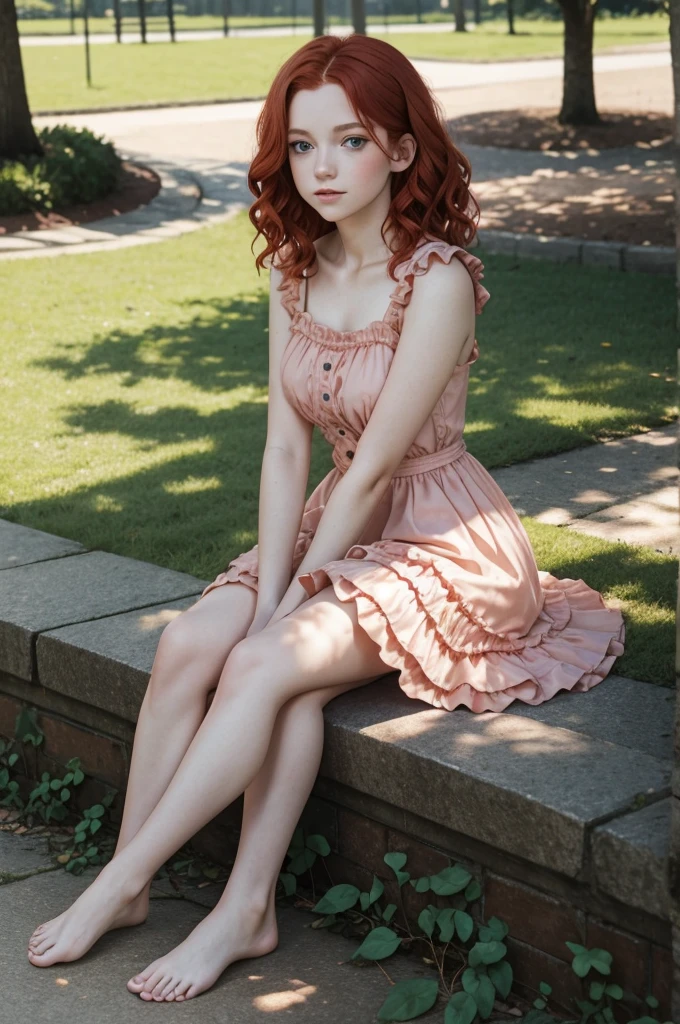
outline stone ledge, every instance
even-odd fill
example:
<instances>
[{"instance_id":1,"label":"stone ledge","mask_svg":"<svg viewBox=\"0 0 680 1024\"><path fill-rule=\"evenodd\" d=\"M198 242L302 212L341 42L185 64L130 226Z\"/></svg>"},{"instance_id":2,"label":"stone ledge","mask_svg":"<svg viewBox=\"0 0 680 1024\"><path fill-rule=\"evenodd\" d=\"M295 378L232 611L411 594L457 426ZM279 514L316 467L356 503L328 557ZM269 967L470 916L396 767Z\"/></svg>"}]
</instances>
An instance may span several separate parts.
<instances>
[{"instance_id":1,"label":"stone ledge","mask_svg":"<svg viewBox=\"0 0 680 1024\"><path fill-rule=\"evenodd\" d=\"M103 551L85 552L18 566L0 573L0 670L29 681L34 680L36 671L34 646L39 633L70 624L94 619L198 593L201 589L201 582L192 576Z\"/></svg>"},{"instance_id":2,"label":"stone ledge","mask_svg":"<svg viewBox=\"0 0 680 1024\"><path fill-rule=\"evenodd\" d=\"M601 737L606 725L601 716L611 715L620 678L610 675L591 692L601 691L599 703L587 702L591 693L557 694L534 720L511 706L502 714L474 714L460 707L453 713L427 708L399 691L393 675L334 699L326 707L327 741L321 766L322 775L529 861L577 879L586 879L589 832L603 821L627 814L641 791L649 799L669 793L671 762L637 747L634 735L625 745ZM584 711L587 703L592 733L552 724L553 709L570 706L575 714ZM649 691L649 684L630 681L621 691L621 710L631 686ZM662 705L668 719L655 722L659 732L670 730L672 707Z\"/></svg>"},{"instance_id":3,"label":"stone ledge","mask_svg":"<svg viewBox=\"0 0 680 1024\"><path fill-rule=\"evenodd\" d=\"M594 830L592 838L593 867L598 887L628 905L637 906L660 917L668 917L670 899L667 887L665 869L670 844L671 802L670 797L602 825Z\"/></svg>"},{"instance_id":4,"label":"stone ledge","mask_svg":"<svg viewBox=\"0 0 680 1024\"><path fill-rule=\"evenodd\" d=\"M83 552L87 549L80 543L5 520L0 519L0 570Z\"/></svg>"},{"instance_id":5,"label":"stone ledge","mask_svg":"<svg viewBox=\"0 0 680 1024\"><path fill-rule=\"evenodd\" d=\"M666 917L668 912L656 898L650 906L648 888L650 872L658 891L659 866L664 854L663 821L656 822L653 866L635 836L670 790L674 704L670 690L611 675L587 693L560 693L544 705L530 706L517 701L502 713L475 714L462 707L451 713L409 698L399 687L397 673L392 672L373 683L338 697L325 706L326 740L320 775L327 783L371 796L403 816L419 816L544 872L587 887L595 885L633 907ZM127 734L136 720L162 630L169 621L196 601L206 583L192 576L96 550L18 566L0 572L0 670L15 676L11 694L29 703L37 693L46 714L51 708L77 725L101 715L102 732L113 727ZM648 864L642 889L642 874L625 868L633 854ZM22 539L44 545L44 534ZM636 798L656 807L637 810Z\"/></svg>"}]
</instances>

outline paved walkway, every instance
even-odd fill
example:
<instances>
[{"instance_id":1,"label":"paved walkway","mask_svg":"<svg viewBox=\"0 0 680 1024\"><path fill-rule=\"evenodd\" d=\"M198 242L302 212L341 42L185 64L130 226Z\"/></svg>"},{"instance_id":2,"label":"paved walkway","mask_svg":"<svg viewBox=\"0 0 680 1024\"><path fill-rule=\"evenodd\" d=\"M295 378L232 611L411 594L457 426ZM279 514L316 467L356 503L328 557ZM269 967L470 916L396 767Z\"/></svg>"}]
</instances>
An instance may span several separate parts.
<instances>
[{"instance_id":1,"label":"paved walkway","mask_svg":"<svg viewBox=\"0 0 680 1024\"><path fill-rule=\"evenodd\" d=\"M163 188L159 196L143 210L78 227L0 236L0 258L15 258L146 244L222 220L253 202L245 180L255 143L254 126L262 101L249 101L100 113L70 114L68 123L86 127L111 139L126 158L153 165L163 176ZM539 212L557 208L559 217L582 211L593 198L593 182L598 179L597 200L602 207L651 195L671 196L674 170L670 156L634 147L625 150L578 153L537 153L468 145L464 148L474 167L474 189L487 212L480 227L506 227L507 209L520 207ZM431 82L447 116L536 103L536 80L542 81L541 98L548 106L561 82L562 60L484 63L484 65L414 60L417 70ZM633 54L596 57L596 80L598 91L614 78L620 102L634 104L637 97L654 98L655 110L669 110L671 79L668 48ZM47 125L63 121L63 115L36 118L36 124ZM188 189L198 201L191 204L181 190Z\"/></svg>"},{"instance_id":2,"label":"paved walkway","mask_svg":"<svg viewBox=\"0 0 680 1024\"><path fill-rule=\"evenodd\" d=\"M492 471L492 475L519 514L531 516L542 522L566 527L575 532L593 535L609 541L619 541L647 546L662 554L678 554L680 548L678 530L678 478L677 423L622 439L588 446L545 458L532 460Z\"/></svg>"},{"instance_id":3,"label":"paved walkway","mask_svg":"<svg viewBox=\"0 0 680 1024\"><path fill-rule=\"evenodd\" d=\"M224 886L213 882L202 889L183 885L178 894L165 882L153 883L149 918L143 925L107 932L81 960L45 968L34 967L26 956L28 940L36 925L65 911L92 882L101 869L89 868L81 876L74 876L52 861L45 837L16 835L0 831L0 904L3 926L0 962L2 977L13 981L3 986L3 1012L6 1020L21 1024L42 1020L57 1024L121 1024L146 1017L151 1011L147 1003L126 989L127 980L185 939L218 900ZM160 1013L180 1012L183 1020L212 1024L260 1024L268 1016L289 1017L298 1024L345 1024L350 991L352 1017L371 1022L392 986L378 965L359 970L349 958L361 942L309 927L320 916L292 906L278 907L279 947L269 956L238 961L228 968L213 988L196 999L185 1001L180 1011L163 1009ZM387 970L393 980L434 976L417 958L391 957ZM428 1022L442 1022L442 1008L418 1019Z\"/></svg>"}]
</instances>

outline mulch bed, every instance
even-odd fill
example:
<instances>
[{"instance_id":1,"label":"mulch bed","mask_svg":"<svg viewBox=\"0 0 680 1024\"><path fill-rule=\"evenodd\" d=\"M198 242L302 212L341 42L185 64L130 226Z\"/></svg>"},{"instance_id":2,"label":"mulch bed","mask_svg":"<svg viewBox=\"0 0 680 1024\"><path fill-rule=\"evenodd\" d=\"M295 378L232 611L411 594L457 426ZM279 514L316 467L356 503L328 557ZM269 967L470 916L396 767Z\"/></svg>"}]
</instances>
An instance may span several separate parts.
<instances>
[{"instance_id":1,"label":"mulch bed","mask_svg":"<svg viewBox=\"0 0 680 1024\"><path fill-rule=\"evenodd\" d=\"M520 110L503 110L465 115L447 121L455 143L459 143L464 150L465 144L537 151L554 151L588 149L606 149L630 146L656 149L671 143L673 136L673 119L669 116L654 112L624 111L599 111L602 124L587 126L562 125L557 121L559 109L541 108L524 108Z\"/></svg>"},{"instance_id":2,"label":"mulch bed","mask_svg":"<svg viewBox=\"0 0 680 1024\"><path fill-rule=\"evenodd\" d=\"M45 213L33 212L0 217L0 235L28 231L33 231L79 225L129 212L147 204L158 194L161 186L160 178L151 168L129 162L123 160L118 186L112 193L89 204L78 204Z\"/></svg>"},{"instance_id":3,"label":"mulch bed","mask_svg":"<svg viewBox=\"0 0 680 1024\"><path fill-rule=\"evenodd\" d=\"M476 181L472 160L472 189L481 206L480 228L505 230L523 234L568 237L642 245L675 246L673 187L674 171L664 163L672 156L673 118L656 112L600 111L601 125L574 127L557 123L558 109L525 108L464 115L446 122L452 138L464 153L468 144L538 152L593 152L633 146L649 154L644 166L626 169L625 153L617 172L584 168L577 174L547 168L545 172L521 175L509 171L506 177Z\"/></svg>"}]
</instances>

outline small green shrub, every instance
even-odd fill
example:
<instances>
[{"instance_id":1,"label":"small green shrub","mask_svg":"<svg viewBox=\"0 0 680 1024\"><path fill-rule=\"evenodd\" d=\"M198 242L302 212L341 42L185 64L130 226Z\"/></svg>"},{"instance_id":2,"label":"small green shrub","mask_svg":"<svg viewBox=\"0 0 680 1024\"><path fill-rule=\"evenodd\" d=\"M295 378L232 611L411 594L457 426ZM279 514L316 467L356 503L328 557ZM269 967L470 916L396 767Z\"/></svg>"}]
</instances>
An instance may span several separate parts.
<instances>
[{"instance_id":1,"label":"small green shrub","mask_svg":"<svg viewBox=\"0 0 680 1024\"><path fill-rule=\"evenodd\" d=\"M0 215L9 215L35 211L46 212L73 204L91 202L108 194L115 188L120 174L121 160L112 144L85 128L77 128L66 125L58 125L38 131L37 135L44 149L44 156L29 156L17 161L0 162Z\"/></svg>"}]
</instances>

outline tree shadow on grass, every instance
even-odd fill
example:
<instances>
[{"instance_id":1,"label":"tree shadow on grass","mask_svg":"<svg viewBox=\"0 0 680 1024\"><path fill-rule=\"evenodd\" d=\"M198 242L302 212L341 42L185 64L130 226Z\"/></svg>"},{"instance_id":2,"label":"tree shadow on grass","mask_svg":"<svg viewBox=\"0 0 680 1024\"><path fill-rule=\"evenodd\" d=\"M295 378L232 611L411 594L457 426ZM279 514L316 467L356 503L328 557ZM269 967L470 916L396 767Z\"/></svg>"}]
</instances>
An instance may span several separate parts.
<instances>
[{"instance_id":1,"label":"tree shadow on grass","mask_svg":"<svg viewBox=\"0 0 680 1024\"><path fill-rule=\"evenodd\" d=\"M178 303L175 323L153 324L143 331L119 328L94 338L85 350L72 342L54 342L51 356L33 361L65 383L112 377L110 396L95 402L76 399L63 408L64 437L106 433L131 439L138 451L159 451L164 461L129 470L112 459L111 477L102 483L80 486L66 494L39 498L11 506L11 519L77 540L91 548L101 548L212 579L235 555L256 543L261 458L266 436L267 342L266 302L215 298L199 302ZM545 309L536 303L523 309L521 329L502 322L502 312L486 319L481 359L471 367L466 439L469 449L487 468L575 447L600 437L621 435L668 421L665 389L654 392L641 368L650 353L643 347L620 343L615 363L593 345L590 333L573 331L565 339L545 331ZM583 577L595 589L610 590L627 581L639 589L641 603L659 601L658 568L642 563L623 545L593 554L585 543L568 558L561 552L553 568L542 555L538 564L559 576ZM646 647L662 645L665 664L668 644L659 635L661 628L650 620L630 629L627 650L642 657ZM312 466L306 495L332 467L329 444L315 431ZM189 386L196 394L196 406L174 401L162 389L173 380ZM135 391L158 383L153 405L140 406ZM560 404L565 397L582 408L573 422L567 422ZM672 600L670 583L663 575L664 606ZM599 402L589 418L584 412L596 392ZM524 413L534 402L545 412ZM225 405L214 404L224 394Z\"/></svg>"}]
</instances>

